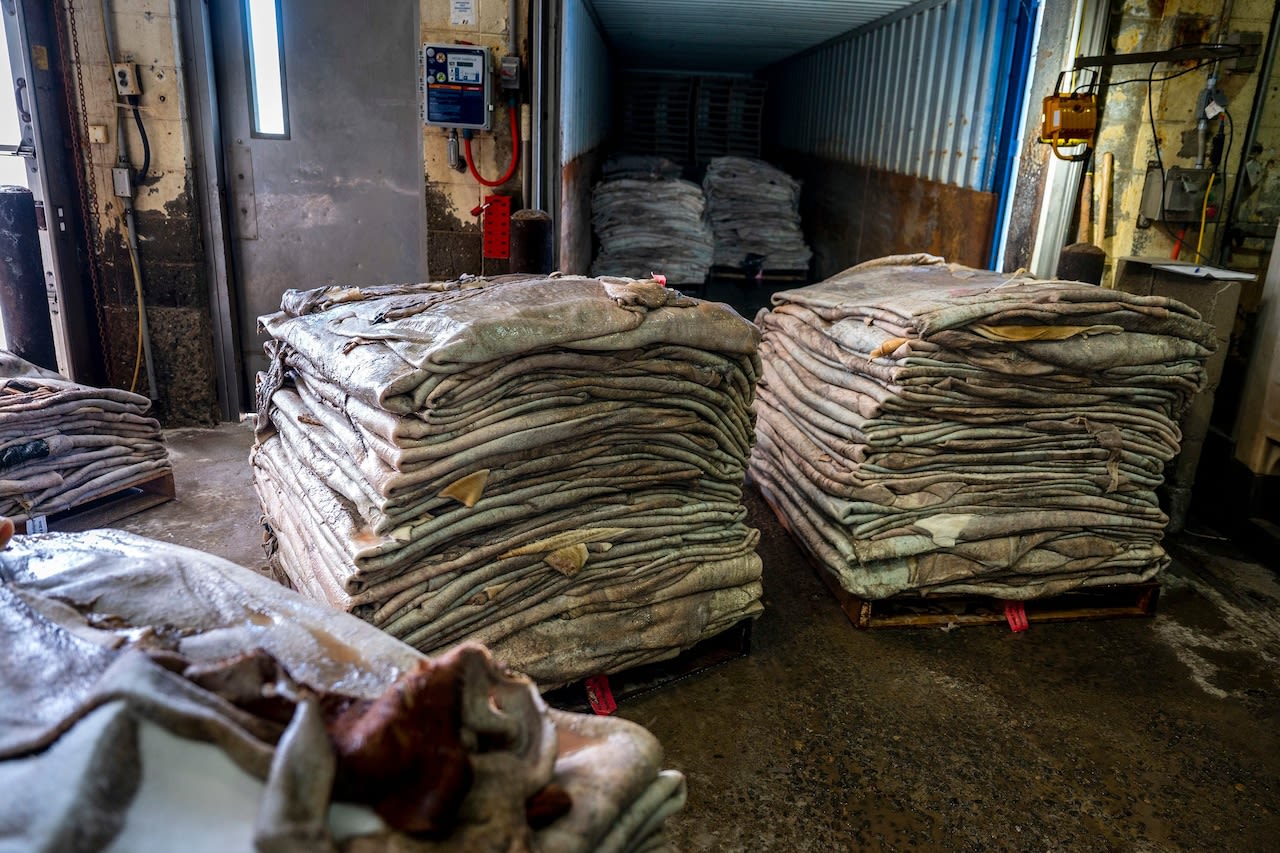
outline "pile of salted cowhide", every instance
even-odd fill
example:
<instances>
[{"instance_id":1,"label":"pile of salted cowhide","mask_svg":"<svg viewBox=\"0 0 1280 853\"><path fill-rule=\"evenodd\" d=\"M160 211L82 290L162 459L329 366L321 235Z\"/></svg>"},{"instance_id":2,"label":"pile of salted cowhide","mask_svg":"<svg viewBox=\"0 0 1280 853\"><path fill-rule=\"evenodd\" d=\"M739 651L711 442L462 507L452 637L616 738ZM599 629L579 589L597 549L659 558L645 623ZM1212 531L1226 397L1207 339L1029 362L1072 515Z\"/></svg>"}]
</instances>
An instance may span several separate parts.
<instances>
[{"instance_id":1,"label":"pile of salted cowhide","mask_svg":"<svg viewBox=\"0 0 1280 853\"><path fill-rule=\"evenodd\" d=\"M420 650L434 653L466 639L484 642L499 658L548 687L669 657L762 611L757 531L746 526L741 487L753 438L751 406L758 369L758 330L726 306L692 299L651 280L509 276L417 285L290 291L276 314L263 318L274 366L259 379L259 437L252 454L256 487L278 550L274 559L296 589L363 618Z\"/></svg>"}]
</instances>

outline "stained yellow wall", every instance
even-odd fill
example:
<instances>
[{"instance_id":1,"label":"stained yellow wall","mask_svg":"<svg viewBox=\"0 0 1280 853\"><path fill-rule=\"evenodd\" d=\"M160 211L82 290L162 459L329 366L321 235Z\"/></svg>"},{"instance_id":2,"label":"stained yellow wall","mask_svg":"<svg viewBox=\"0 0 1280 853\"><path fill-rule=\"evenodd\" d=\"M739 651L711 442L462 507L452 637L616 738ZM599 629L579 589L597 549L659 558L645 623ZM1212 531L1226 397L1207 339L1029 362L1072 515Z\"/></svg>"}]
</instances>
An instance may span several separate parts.
<instances>
[{"instance_id":1,"label":"stained yellow wall","mask_svg":"<svg viewBox=\"0 0 1280 853\"><path fill-rule=\"evenodd\" d=\"M492 189L481 186L466 172L457 172L447 166L447 134L439 128L423 128L424 161L427 187L427 243L429 276L435 280L453 278L465 273L506 272L505 262L482 261L479 219L470 213L489 194L519 195L522 170L529 165L522 163L511 180L502 188ZM421 11L423 43L448 43L464 41L490 48L494 65L507 53L509 26L507 0L475 0L477 14L475 26L455 26L450 23L451 4L442 0L423 0ZM495 100L492 131L477 133L472 144L479 171L486 179L495 180L505 172L511 155L511 133L505 104ZM527 57L526 2L520 0L517 28L521 53ZM528 78L528 63L521 71Z\"/></svg>"},{"instance_id":2,"label":"stained yellow wall","mask_svg":"<svg viewBox=\"0 0 1280 853\"><path fill-rule=\"evenodd\" d=\"M1118 81L1147 77L1151 65L1133 65L1113 68L1104 103L1095 155L1096 164L1107 151L1116 157L1107 230L1098 241L1112 259L1119 256L1170 256L1175 240L1161 225L1138 228L1138 217L1148 161L1156 159L1149 117L1146 82L1115 85ZM1115 53L1165 50L1187 42L1212 42L1217 38L1222 7L1220 0L1125 1L1113 23ZM1195 165L1195 108L1211 67L1207 66L1151 87L1151 99L1164 167ZM1213 198L1219 205L1235 179L1243 140L1260 72L1245 73L1221 72L1219 86L1229 98L1227 107L1234 123L1234 144L1226 154L1227 180L1214 182ZM1227 30L1267 33L1274 8L1273 0L1235 0ZM1189 226L1181 258L1193 259L1199 228ZM1155 70L1156 78L1189 68L1194 62L1177 65L1161 64ZM1206 230L1203 252L1209 255L1216 233L1211 224ZM1094 221L1098 222L1100 186L1095 186L1093 205Z\"/></svg>"},{"instance_id":3,"label":"stained yellow wall","mask_svg":"<svg viewBox=\"0 0 1280 853\"><path fill-rule=\"evenodd\" d=\"M151 334L158 393L157 414L169 425L214 423L218 417L216 386L212 371L212 336L203 248L192 186L191 147L185 100L175 0L112 0L112 20L117 60L135 62L142 92L140 109L151 145L150 172L135 196L144 297ZM122 205L113 192L111 169L116 163L118 145L117 112L134 170L143 164L141 139L129 113L119 110L104 32L101 0L72 0L78 57L69 43L64 48L83 84L81 108L88 124L106 127L107 143L87 145L98 204L97 228L101 236L101 293L108 344L107 357L112 384L128 387L133 379L138 325L132 271L126 248ZM137 383L144 392L147 386L144 372ZM72 30L67 19L68 43Z\"/></svg>"}]
</instances>

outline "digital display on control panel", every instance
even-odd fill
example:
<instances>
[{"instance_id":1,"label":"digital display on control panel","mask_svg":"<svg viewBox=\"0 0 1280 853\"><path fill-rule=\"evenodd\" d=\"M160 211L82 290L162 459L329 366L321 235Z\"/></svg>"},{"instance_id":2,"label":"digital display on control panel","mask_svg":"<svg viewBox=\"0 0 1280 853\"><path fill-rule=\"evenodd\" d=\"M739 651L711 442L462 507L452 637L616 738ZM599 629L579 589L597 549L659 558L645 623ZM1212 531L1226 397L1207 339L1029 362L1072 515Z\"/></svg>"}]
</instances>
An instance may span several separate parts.
<instances>
[{"instance_id":1,"label":"digital display on control panel","mask_svg":"<svg viewBox=\"0 0 1280 853\"><path fill-rule=\"evenodd\" d=\"M464 84L480 85L483 81L483 60L481 56L452 54L447 57L447 78L449 82Z\"/></svg>"},{"instance_id":2,"label":"digital display on control panel","mask_svg":"<svg viewBox=\"0 0 1280 853\"><path fill-rule=\"evenodd\" d=\"M427 45L423 46L423 63L425 108L424 117L426 125L449 128L486 130L490 128L489 53L488 48L466 45Z\"/></svg>"}]
</instances>

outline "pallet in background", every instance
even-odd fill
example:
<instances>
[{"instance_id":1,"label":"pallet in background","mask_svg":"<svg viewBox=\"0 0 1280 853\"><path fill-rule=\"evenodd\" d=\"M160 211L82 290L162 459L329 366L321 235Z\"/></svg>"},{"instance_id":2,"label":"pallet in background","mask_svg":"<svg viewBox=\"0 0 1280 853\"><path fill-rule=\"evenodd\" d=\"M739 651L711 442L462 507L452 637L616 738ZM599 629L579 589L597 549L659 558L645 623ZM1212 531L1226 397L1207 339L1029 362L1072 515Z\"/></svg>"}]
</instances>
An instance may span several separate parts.
<instances>
[{"instance_id":1,"label":"pallet in background","mask_svg":"<svg viewBox=\"0 0 1280 853\"><path fill-rule=\"evenodd\" d=\"M175 485L172 471L167 471L116 490L87 502L44 517L48 531L80 532L105 526L144 510L172 500L175 496ZM14 530L21 535L29 532L29 521L17 521Z\"/></svg>"},{"instance_id":2,"label":"pallet in background","mask_svg":"<svg viewBox=\"0 0 1280 853\"><path fill-rule=\"evenodd\" d=\"M833 593L846 616L859 629L993 625L1008 623L1003 600L992 596L961 594L929 595L900 595L878 600L860 598L844 590L829 571L815 565L815 570ZM1022 602L1028 622L1035 623L1142 617L1154 617L1161 587L1157 581L1123 585L1111 585L1083 588L1067 593Z\"/></svg>"},{"instance_id":3,"label":"pallet in background","mask_svg":"<svg viewBox=\"0 0 1280 853\"><path fill-rule=\"evenodd\" d=\"M745 619L732 627L711 638L704 640L673 659L639 666L617 673L608 673L608 679L614 700L620 701L634 698L656 691L730 661L749 655L752 619ZM563 710L590 713L592 709L587 697L586 679L545 693L543 698L550 706Z\"/></svg>"},{"instance_id":4,"label":"pallet in background","mask_svg":"<svg viewBox=\"0 0 1280 853\"><path fill-rule=\"evenodd\" d=\"M741 267L719 265L711 267L710 280L745 285L767 285L773 287L801 287L809 284L809 275L807 270L782 270L766 269L758 273L752 273Z\"/></svg>"},{"instance_id":5,"label":"pallet in background","mask_svg":"<svg viewBox=\"0 0 1280 853\"><path fill-rule=\"evenodd\" d=\"M786 517L764 488L760 494L814 571L830 590L848 619L859 629L988 625L1009 623L1004 600L993 596L972 594L899 595L884 599L867 599L854 595L841 587L836 576L817 559L794 533ZM1161 586L1156 580L1132 584L1104 585L1081 588L1067 593L1022 601L1027 621L1033 623L1143 617L1154 617Z\"/></svg>"}]
</instances>

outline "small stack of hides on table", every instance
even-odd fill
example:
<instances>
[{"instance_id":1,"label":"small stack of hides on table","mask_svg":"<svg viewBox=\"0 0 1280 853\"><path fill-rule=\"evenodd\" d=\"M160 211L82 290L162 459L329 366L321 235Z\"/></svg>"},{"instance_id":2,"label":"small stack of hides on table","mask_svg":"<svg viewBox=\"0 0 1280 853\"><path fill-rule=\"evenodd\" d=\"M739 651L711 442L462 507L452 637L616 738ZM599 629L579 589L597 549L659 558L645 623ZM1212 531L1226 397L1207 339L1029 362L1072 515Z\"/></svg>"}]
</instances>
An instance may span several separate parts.
<instances>
[{"instance_id":1,"label":"small stack of hides on table","mask_svg":"<svg viewBox=\"0 0 1280 853\"><path fill-rule=\"evenodd\" d=\"M288 292L280 312L263 318L273 367L259 381L259 436L252 454L255 481L278 551L274 558L297 590L359 616L421 650L435 653L465 639L484 642L500 659L549 687L670 657L762 611L757 531L746 526L741 490L754 433L751 408L758 367L758 330L724 305L694 300L651 280L515 276L427 284Z\"/></svg>"},{"instance_id":2,"label":"small stack of hides on table","mask_svg":"<svg viewBox=\"0 0 1280 853\"><path fill-rule=\"evenodd\" d=\"M1194 311L1171 299L1137 296L1073 282L1047 281L954 267L930 256L904 256L866 263L813 286L774 294L774 309L761 311L763 373L757 400L758 436L750 473L811 554L849 594L877 600L903 591L972 593L1016 600L1061 593L1079 586L1147 581L1169 562L1160 542L1167 520L1155 497L1166 465L1179 451L1178 419L1204 381L1204 363L1212 348L1213 331Z\"/></svg>"},{"instance_id":3,"label":"small stack of hides on table","mask_svg":"<svg viewBox=\"0 0 1280 853\"><path fill-rule=\"evenodd\" d=\"M712 262L712 233L705 220L705 201L702 189L696 184L680 179L680 167L665 158L625 156L608 161L603 168L604 178L592 191L592 223L600 248L591 270L593 275L641 277L662 273L673 285L699 286L705 281Z\"/></svg>"},{"instance_id":4,"label":"small stack of hides on table","mask_svg":"<svg viewBox=\"0 0 1280 853\"><path fill-rule=\"evenodd\" d=\"M806 271L813 254L804 241L799 210L800 182L764 161L737 157L718 157L710 162L703 181L710 225L714 238L714 265L739 269L751 267L757 270Z\"/></svg>"},{"instance_id":5,"label":"small stack of hides on table","mask_svg":"<svg viewBox=\"0 0 1280 853\"><path fill-rule=\"evenodd\" d=\"M0 349L0 514L18 523L58 513L166 474L171 470L158 421L146 415L151 405L147 397L117 389L81 385Z\"/></svg>"}]
</instances>

